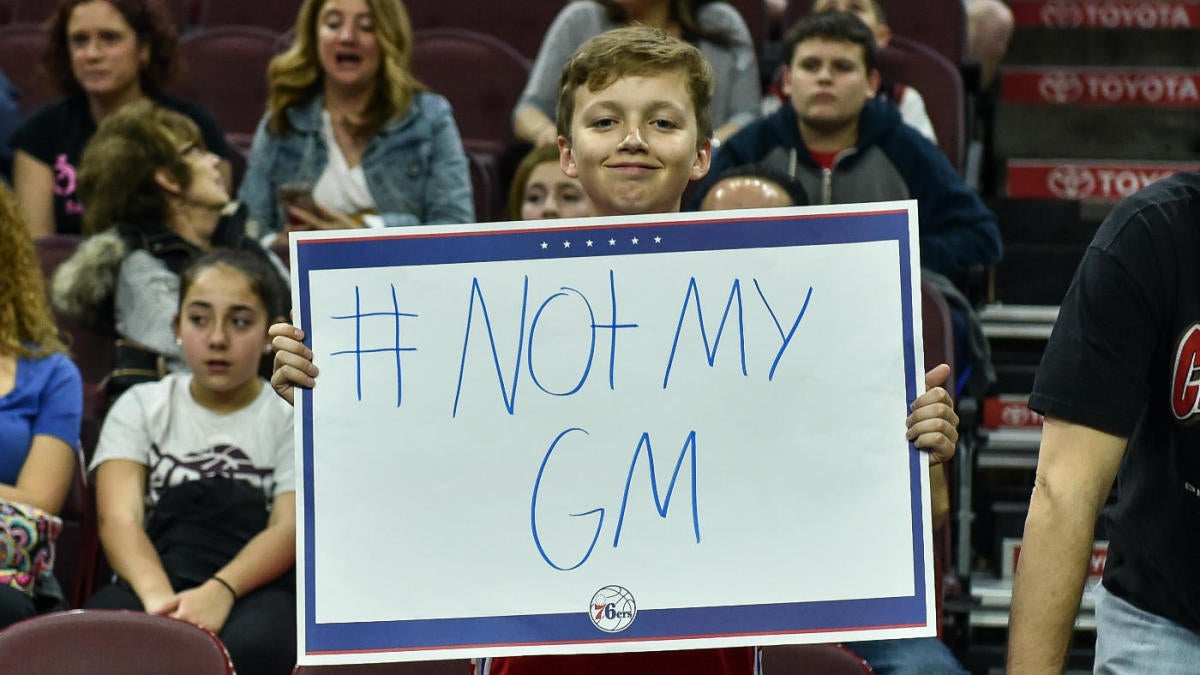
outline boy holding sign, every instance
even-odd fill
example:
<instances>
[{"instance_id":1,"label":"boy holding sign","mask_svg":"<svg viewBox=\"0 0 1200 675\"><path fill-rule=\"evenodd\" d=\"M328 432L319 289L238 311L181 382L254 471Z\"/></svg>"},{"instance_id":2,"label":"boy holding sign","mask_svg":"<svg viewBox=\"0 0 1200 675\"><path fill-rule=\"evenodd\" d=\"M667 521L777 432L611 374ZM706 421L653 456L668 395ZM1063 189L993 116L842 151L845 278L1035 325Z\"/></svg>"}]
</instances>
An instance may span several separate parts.
<instances>
[{"instance_id":1,"label":"boy holding sign","mask_svg":"<svg viewBox=\"0 0 1200 675\"><path fill-rule=\"evenodd\" d=\"M677 212L687 183L704 177L710 165L712 124L707 110L714 86L711 68L698 49L654 29L635 27L615 30L587 41L563 68L557 106L560 164L567 175L579 179L591 203L590 216L606 216ZM699 675L749 675L756 671L756 654L753 648L720 649L489 659L483 668L494 675L577 674L666 672ZM957 438L957 420L949 394L939 386L950 370L941 365L926 376L931 389L915 401L908 423L908 438L939 462L952 456ZM313 387L317 371L301 330L288 324L277 324L270 329L277 350L272 383L281 397L293 402L294 387Z\"/></svg>"}]
</instances>

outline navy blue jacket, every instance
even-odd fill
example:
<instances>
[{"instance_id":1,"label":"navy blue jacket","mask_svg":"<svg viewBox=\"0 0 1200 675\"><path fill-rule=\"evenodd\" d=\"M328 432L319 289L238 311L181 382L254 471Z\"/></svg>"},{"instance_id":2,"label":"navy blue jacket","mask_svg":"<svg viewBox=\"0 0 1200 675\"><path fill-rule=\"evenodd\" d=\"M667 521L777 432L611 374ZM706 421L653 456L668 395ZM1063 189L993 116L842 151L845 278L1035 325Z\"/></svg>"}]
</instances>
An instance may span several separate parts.
<instances>
[{"instance_id":1,"label":"navy blue jacket","mask_svg":"<svg viewBox=\"0 0 1200 675\"><path fill-rule=\"evenodd\" d=\"M976 193L966 186L939 148L904 123L895 107L886 101L869 100L861 113L858 144L838 155L831 170L824 170L812 159L801 137L795 109L788 102L776 112L747 125L720 147L697 194L702 197L726 170L746 164L762 164L799 178L814 205L917 199L922 266L955 279L972 267L993 265L1001 258L1001 242L993 213L984 205Z\"/></svg>"}]
</instances>

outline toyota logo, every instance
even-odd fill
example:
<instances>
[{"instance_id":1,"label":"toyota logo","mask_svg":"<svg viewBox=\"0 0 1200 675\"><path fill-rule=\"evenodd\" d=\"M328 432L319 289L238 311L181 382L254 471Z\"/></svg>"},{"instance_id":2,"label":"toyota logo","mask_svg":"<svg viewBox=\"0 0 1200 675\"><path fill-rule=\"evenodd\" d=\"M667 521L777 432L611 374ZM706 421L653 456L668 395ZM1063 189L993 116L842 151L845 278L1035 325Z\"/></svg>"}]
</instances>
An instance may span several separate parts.
<instances>
[{"instance_id":1,"label":"toyota logo","mask_svg":"<svg viewBox=\"0 0 1200 675\"><path fill-rule=\"evenodd\" d=\"M1081 78L1076 74L1059 72L1052 72L1044 74L1038 84L1039 92L1045 100L1055 103L1062 104L1074 102L1081 98L1084 92L1084 84Z\"/></svg>"},{"instance_id":2,"label":"toyota logo","mask_svg":"<svg viewBox=\"0 0 1200 675\"><path fill-rule=\"evenodd\" d=\"M1041 18L1044 25L1052 27L1080 27L1084 22L1084 15L1082 9L1076 4L1072 2L1053 2L1046 3L1041 12Z\"/></svg>"},{"instance_id":3,"label":"toyota logo","mask_svg":"<svg viewBox=\"0 0 1200 675\"><path fill-rule=\"evenodd\" d=\"M1047 179L1047 186L1054 195L1063 199L1082 199L1088 197L1094 192L1096 185L1096 178L1090 170L1074 166L1066 165L1054 168L1050 173Z\"/></svg>"}]
</instances>

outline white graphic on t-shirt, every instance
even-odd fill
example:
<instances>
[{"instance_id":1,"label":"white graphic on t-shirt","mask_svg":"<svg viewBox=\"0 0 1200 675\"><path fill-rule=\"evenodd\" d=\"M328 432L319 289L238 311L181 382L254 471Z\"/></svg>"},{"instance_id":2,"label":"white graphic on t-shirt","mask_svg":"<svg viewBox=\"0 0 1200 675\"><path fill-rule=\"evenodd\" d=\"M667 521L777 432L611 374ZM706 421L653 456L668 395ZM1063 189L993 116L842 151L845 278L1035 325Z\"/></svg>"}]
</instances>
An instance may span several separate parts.
<instances>
[{"instance_id":1,"label":"white graphic on t-shirt","mask_svg":"<svg viewBox=\"0 0 1200 675\"><path fill-rule=\"evenodd\" d=\"M246 453L238 447L221 444L190 453L181 457L162 454L156 445L151 448L152 461L149 484L152 498L156 502L160 493L167 488L189 481L210 477L220 476L242 480L262 490L269 501L274 493L274 470L256 468Z\"/></svg>"}]
</instances>

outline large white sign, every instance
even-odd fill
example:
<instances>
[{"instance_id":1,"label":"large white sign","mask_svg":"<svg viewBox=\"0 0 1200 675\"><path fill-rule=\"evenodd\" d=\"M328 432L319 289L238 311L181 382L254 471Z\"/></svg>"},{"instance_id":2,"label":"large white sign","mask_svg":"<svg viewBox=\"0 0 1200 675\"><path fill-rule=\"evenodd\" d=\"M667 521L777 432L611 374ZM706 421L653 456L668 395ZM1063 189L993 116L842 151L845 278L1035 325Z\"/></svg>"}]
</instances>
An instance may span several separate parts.
<instances>
[{"instance_id":1,"label":"large white sign","mask_svg":"<svg viewBox=\"0 0 1200 675\"><path fill-rule=\"evenodd\" d=\"M306 664L507 655L647 650L932 635L934 624L925 460L904 439L907 406L923 388L915 203L442 227L293 236L293 300L321 373L316 387L298 398L300 662Z\"/></svg>"}]
</instances>

